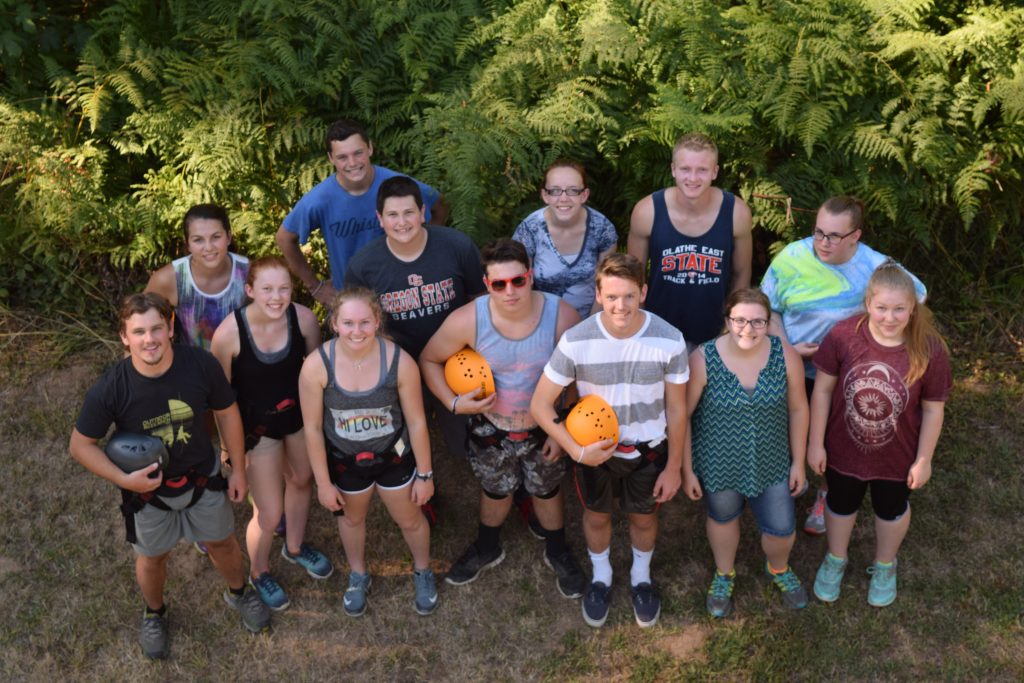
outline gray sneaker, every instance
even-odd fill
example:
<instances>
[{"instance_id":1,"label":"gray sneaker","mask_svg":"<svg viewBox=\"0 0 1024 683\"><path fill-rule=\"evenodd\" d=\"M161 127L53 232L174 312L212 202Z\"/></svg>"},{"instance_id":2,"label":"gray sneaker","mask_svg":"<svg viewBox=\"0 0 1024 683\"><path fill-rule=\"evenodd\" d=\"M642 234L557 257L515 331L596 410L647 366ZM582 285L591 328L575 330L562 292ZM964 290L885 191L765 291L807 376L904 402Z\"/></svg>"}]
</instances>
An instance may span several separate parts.
<instances>
[{"instance_id":1,"label":"gray sneaker","mask_svg":"<svg viewBox=\"0 0 1024 683\"><path fill-rule=\"evenodd\" d=\"M252 633L258 633L268 628L271 620L271 614L270 610L260 597L256 590L246 585L242 596L237 596L228 589L223 592L224 601L239 612L244 627Z\"/></svg>"},{"instance_id":2,"label":"gray sneaker","mask_svg":"<svg viewBox=\"0 0 1024 683\"><path fill-rule=\"evenodd\" d=\"M349 577L349 582L343 598L343 609L348 616L355 617L359 617L366 611L367 603L367 594L371 581L371 575L367 573L350 572Z\"/></svg>"},{"instance_id":3,"label":"gray sneaker","mask_svg":"<svg viewBox=\"0 0 1024 683\"><path fill-rule=\"evenodd\" d=\"M139 642L145 657L152 659L163 659L167 657L169 652L167 620L165 615L144 611L139 637Z\"/></svg>"},{"instance_id":4,"label":"gray sneaker","mask_svg":"<svg viewBox=\"0 0 1024 683\"><path fill-rule=\"evenodd\" d=\"M424 570L413 572L413 578L415 591L414 608L418 615L425 616L434 612L438 605L438 596L436 586L435 574L429 569Z\"/></svg>"}]
</instances>

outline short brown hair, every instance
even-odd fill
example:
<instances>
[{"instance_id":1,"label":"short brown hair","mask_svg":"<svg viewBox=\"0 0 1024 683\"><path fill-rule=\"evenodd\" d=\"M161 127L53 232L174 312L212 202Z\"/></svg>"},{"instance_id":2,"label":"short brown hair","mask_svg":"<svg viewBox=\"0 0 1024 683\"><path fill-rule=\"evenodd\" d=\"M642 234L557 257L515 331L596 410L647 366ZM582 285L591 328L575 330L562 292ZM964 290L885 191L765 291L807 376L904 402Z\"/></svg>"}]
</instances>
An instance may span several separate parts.
<instances>
[{"instance_id":1,"label":"short brown hair","mask_svg":"<svg viewBox=\"0 0 1024 683\"><path fill-rule=\"evenodd\" d=\"M499 238L488 243L480 249L481 266L485 274L489 265L496 263L517 262L523 265L528 271L531 267L530 258L526 248L521 242L508 238Z\"/></svg>"},{"instance_id":2,"label":"short brown hair","mask_svg":"<svg viewBox=\"0 0 1024 683\"><path fill-rule=\"evenodd\" d=\"M689 132L679 137L674 145L672 154L674 158L676 153L683 149L694 151L709 151L713 152L717 162L718 156L718 149L716 144L712 138L705 134L697 132Z\"/></svg>"},{"instance_id":3,"label":"short brown hair","mask_svg":"<svg viewBox=\"0 0 1024 683\"><path fill-rule=\"evenodd\" d=\"M864 202L857 197L845 195L838 196L834 196L825 201L821 208L830 214L838 216L844 214L849 215L851 222L851 230L864 230Z\"/></svg>"},{"instance_id":4,"label":"short brown hair","mask_svg":"<svg viewBox=\"0 0 1024 683\"><path fill-rule=\"evenodd\" d=\"M599 263L596 269L595 275L596 287L600 289L602 277L617 277L635 282L642 289L645 284L644 276L644 265L634 256L619 252L614 252L605 256Z\"/></svg>"},{"instance_id":5,"label":"short brown hair","mask_svg":"<svg viewBox=\"0 0 1024 683\"><path fill-rule=\"evenodd\" d=\"M124 335L127 330L127 320L134 315L145 313L152 309L156 309L158 313L170 326L173 318L172 308L168 300L161 295L154 292L144 292L128 295L123 299L119 309L119 332Z\"/></svg>"},{"instance_id":6,"label":"short brown hair","mask_svg":"<svg viewBox=\"0 0 1024 683\"><path fill-rule=\"evenodd\" d=\"M560 158L551 163L546 169L544 173L544 177L542 189L546 187L547 183L547 176L550 171L559 168L568 168L574 170L580 175L582 182L582 187L587 189L587 176L584 168L582 164L578 162L564 158Z\"/></svg>"}]
</instances>

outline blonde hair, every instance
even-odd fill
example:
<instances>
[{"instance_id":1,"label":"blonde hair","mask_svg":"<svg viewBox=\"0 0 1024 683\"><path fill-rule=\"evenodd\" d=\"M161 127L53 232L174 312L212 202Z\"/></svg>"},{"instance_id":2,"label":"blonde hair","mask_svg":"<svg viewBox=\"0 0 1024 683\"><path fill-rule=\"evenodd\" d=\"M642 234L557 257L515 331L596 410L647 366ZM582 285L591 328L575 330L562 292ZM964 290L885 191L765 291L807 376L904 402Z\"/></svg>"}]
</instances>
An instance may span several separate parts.
<instances>
[{"instance_id":1,"label":"blonde hair","mask_svg":"<svg viewBox=\"0 0 1024 683\"><path fill-rule=\"evenodd\" d=\"M909 367L904 380L908 386L920 379L926 371L934 348L938 346L948 352L948 346L934 324L934 318L930 310L926 305L917 302L916 289L912 278L895 260L889 259L876 268L869 280L865 292L865 309L876 291L881 288L904 292L914 304L904 335L904 343L909 359ZM865 313L857 324L857 330L868 319L869 314Z\"/></svg>"},{"instance_id":2,"label":"blonde hair","mask_svg":"<svg viewBox=\"0 0 1024 683\"><path fill-rule=\"evenodd\" d=\"M713 153L717 163L718 155L718 149L716 143L707 135L697 132L690 132L679 137L674 145L672 153L673 157L682 149L698 152L705 151L709 151Z\"/></svg>"},{"instance_id":3,"label":"blonde hair","mask_svg":"<svg viewBox=\"0 0 1024 683\"><path fill-rule=\"evenodd\" d=\"M383 328L383 311L376 293L367 288L359 286L347 286L337 293L331 303L330 323L332 331L336 333L335 319L342 306L349 301L362 301L367 305L378 322ZM382 330L378 330L378 334L384 337Z\"/></svg>"}]
</instances>

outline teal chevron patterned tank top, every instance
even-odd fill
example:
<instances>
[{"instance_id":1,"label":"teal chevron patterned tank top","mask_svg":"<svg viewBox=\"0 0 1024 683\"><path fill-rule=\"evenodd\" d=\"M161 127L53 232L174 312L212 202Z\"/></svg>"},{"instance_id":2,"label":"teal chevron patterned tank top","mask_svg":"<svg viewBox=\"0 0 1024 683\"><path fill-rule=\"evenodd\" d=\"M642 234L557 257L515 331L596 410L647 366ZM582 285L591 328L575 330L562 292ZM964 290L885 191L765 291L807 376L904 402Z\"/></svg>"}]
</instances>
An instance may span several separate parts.
<instances>
[{"instance_id":1,"label":"teal chevron patterned tank top","mask_svg":"<svg viewBox=\"0 0 1024 683\"><path fill-rule=\"evenodd\" d=\"M702 345L707 366L707 383L692 417L693 461L694 470L706 491L735 490L747 497L756 497L768 487L788 478L791 461L788 432L787 376L781 341L776 336L769 336L770 350L768 361L760 373L752 396L743 388L738 379L725 365L712 339Z\"/></svg>"}]
</instances>

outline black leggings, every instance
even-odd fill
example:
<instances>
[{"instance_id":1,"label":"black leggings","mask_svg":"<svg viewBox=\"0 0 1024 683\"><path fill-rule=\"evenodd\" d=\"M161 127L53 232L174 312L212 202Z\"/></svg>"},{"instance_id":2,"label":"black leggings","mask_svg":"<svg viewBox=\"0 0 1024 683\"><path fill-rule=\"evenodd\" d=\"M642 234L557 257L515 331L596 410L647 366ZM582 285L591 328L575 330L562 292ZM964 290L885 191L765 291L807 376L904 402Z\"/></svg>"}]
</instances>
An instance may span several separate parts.
<instances>
[{"instance_id":1,"label":"black leggings","mask_svg":"<svg viewBox=\"0 0 1024 683\"><path fill-rule=\"evenodd\" d=\"M893 521L905 514L909 507L910 490L905 481L881 480L877 479L864 481L840 473L828 467L825 474L829 489L826 501L829 509L835 514L844 516L856 513L859 509L864 496L869 486L871 490L871 504L876 516L885 521Z\"/></svg>"}]
</instances>

